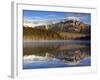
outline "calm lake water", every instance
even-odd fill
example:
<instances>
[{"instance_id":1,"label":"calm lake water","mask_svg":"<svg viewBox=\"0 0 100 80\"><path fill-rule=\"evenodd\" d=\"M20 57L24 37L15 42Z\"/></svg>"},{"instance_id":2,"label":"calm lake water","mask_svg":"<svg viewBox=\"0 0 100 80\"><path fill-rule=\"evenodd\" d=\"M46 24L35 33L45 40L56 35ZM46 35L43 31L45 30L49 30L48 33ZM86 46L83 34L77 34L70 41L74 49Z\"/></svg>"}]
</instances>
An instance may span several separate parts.
<instances>
[{"instance_id":1,"label":"calm lake water","mask_svg":"<svg viewBox=\"0 0 100 80\"><path fill-rule=\"evenodd\" d=\"M23 69L32 69L47 68L53 68L68 67L86 66L90 66L91 64L91 54L90 45L90 41L70 40L52 41L44 40L46 41L24 41L23 44Z\"/></svg>"}]
</instances>

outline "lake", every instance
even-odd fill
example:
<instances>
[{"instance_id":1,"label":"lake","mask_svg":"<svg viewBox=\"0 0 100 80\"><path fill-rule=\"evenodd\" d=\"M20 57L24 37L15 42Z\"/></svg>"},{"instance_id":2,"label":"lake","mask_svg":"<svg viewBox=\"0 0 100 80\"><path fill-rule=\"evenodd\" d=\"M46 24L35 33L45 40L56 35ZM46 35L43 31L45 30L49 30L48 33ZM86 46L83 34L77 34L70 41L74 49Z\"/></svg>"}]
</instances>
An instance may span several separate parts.
<instances>
[{"instance_id":1,"label":"lake","mask_svg":"<svg viewBox=\"0 0 100 80\"><path fill-rule=\"evenodd\" d=\"M53 68L68 67L75 67L82 66L80 67L87 66L91 66L91 50L90 45L91 45L89 40L62 40L39 40L35 41L24 41L23 44L23 69L34 69L49 68Z\"/></svg>"}]
</instances>

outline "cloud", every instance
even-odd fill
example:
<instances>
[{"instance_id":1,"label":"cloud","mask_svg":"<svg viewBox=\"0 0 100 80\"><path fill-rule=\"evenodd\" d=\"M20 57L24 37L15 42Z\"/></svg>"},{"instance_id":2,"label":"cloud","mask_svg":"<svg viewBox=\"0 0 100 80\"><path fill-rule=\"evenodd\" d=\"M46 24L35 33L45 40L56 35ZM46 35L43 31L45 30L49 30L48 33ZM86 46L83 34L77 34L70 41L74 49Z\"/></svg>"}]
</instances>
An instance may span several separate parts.
<instances>
[{"instance_id":1,"label":"cloud","mask_svg":"<svg viewBox=\"0 0 100 80\"><path fill-rule=\"evenodd\" d=\"M24 18L23 24L24 26L33 27L41 25L44 25L48 22L49 18L48 20L44 18L38 17L26 17L28 18Z\"/></svg>"},{"instance_id":2,"label":"cloud","mask_svg":"<svg viewBox=\"0 0 100 80\"><path fill-rule=\"evenodd\" d=\"M55 15L48 15L44 18L51 19L56 19L58 17Z\"/></svg>"}]
</instances>

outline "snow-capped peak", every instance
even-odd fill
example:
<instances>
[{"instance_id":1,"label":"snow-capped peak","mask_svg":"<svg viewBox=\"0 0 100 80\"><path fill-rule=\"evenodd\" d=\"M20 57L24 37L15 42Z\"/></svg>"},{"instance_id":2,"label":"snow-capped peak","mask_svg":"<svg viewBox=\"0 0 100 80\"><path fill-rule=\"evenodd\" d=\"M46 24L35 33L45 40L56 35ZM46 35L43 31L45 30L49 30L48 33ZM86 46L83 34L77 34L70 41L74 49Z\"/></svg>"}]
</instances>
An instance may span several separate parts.
<instances>
[{"instance_id":1,"label":"snow-capped peak","mask_svg":"<svg viewBox=\"0 0 100 80\"><path fill-rule=\"evenodd\" d=\"M81 20L77 17L73 16L69 16L68 18L67 16L67 20L72 20L79 21Z\"/></svg>"}]
</instances>

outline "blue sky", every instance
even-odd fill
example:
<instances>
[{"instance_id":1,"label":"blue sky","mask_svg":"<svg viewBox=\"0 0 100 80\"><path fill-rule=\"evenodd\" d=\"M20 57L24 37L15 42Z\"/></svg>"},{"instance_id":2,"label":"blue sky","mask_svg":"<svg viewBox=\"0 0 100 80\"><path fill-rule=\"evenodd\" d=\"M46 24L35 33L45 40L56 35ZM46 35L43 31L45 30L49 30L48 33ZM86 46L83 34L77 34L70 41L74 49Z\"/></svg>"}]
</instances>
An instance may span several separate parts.
<instances>
[{"instance_id":1,"label":"blue sky","mask_svg":"<svg viewBox=\"0 0 100 80\"><path fill-rule=\"evenodd\" d=\"M67 12L59 12L45 11L41 11L27 10L23 10L23 16L24 22L37 23L45 21L50 21L55 22L59 21L58 22L64 19L66 19L70 17L72 17L73 19L73 17L78 19L82 22L86 23L87 24L91 24L91 14L89 13L81 13Z\"/></svg>"}]
</instances>

